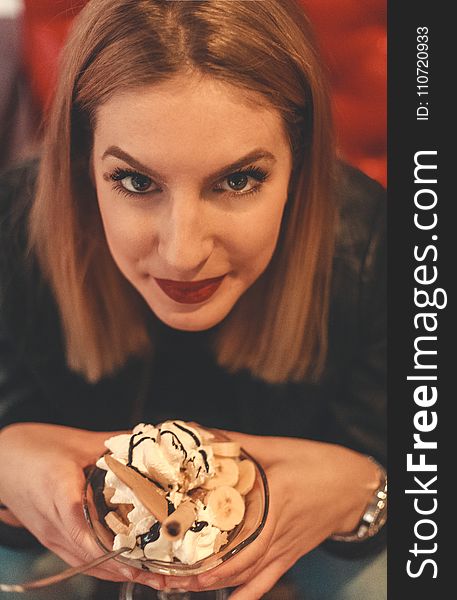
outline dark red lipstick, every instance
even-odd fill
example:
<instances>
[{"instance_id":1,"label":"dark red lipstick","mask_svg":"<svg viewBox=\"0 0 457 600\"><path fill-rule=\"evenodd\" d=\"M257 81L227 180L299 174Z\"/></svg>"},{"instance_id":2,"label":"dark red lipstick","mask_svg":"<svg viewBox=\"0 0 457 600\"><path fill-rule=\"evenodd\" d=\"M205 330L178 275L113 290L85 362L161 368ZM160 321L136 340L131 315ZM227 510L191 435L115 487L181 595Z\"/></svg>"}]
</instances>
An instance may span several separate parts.
<instances>
[{"instance_id":1,"label":"dark red lipstick","mask_svg":"<svg viewBox=\"0 0 457 600\"><path fill-rule=\"evenodd\" d=\"M210 298L216 291L224 279L225 275L219 277L195 281L177 281L165 279L154 278L157 283L164 292L173 300L180 303L191 304L204 302Z\"/></svg>"}]
</instances>

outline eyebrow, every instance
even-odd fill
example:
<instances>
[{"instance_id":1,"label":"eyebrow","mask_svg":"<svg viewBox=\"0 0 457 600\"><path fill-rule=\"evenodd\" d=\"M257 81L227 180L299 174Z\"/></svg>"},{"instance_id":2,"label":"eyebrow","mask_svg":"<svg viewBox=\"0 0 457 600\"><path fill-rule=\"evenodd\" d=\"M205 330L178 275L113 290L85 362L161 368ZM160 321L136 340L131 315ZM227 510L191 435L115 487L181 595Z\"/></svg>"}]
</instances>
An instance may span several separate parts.
<instances>
[{"instance_id":1,"label":"eyebrow","mask_svg":"<svg viewBox=\"0 0 457 600\"><path fill-rule=\"evenodd\" d=\"M247 165L262 159L274 163L276 162L276 157L270 152L261 148L257 148L232 163L227 165L205 178L205 183L219 179L234 172ZM161 181L165 180L159 173L148 167L117 146L109 146L102 155L102 160L110 156L120 159L127 163L132 167L145 174L157 180Z\"/></svg>"}]
</instances>

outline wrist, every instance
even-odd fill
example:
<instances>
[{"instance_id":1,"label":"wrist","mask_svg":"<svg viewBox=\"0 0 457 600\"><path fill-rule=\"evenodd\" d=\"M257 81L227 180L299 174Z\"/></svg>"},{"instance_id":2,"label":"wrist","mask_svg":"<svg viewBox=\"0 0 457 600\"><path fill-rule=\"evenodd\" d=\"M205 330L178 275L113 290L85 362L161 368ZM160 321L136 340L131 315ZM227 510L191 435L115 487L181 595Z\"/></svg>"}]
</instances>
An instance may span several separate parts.
<instances>
[{"instance_id":1,"label":"wrist","mask_svg":"<svg viewBox=\"0 0 457 600\"><path fill-rule=\"evenodd\" d=\"M329 540L348 542L363 541L376 535L384 525L387 519L387 474L384 468L371 457L367 457L376 467L378 475L377 483L372 486L372 493L355 527L348 531L344 532L337 532L330 536Z\"/></svg>"}]
</instances>

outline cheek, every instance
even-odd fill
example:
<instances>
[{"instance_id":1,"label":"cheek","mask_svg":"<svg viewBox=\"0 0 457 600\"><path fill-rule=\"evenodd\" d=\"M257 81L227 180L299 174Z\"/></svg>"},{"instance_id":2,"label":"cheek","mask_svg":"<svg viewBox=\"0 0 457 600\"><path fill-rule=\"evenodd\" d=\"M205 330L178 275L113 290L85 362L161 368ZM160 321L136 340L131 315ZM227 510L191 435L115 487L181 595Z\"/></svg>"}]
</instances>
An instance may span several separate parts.
<instances>
[{"instance_id":1,"label":"cheek","mask_svg":"<svg viewBox=\"0 0 457 600\"><path fill-rule=\"evenodd\" d=\"M103 225L109 248L113 257L119 266L138 261L144 256L150 252L154 245L154 240L155 236L151 227L146 228L144 218L129 211L125 211L108 203L104 203L102 198L99 204Z\"/></svg>"},{"instance_id":2,"label":"cheek","mask_svg":"<svg viewBox=\"0 0 457 600\"><path fill-rule=\"evenodd\" d=\"M234 266L242 267L245 271L258 272L259 268L264 268L272 256L277 243L285 203L278 204L277 202L268 205L259 210L255 211L247 218L237 218L235 222L231 222L227 228L227 234L233 259Z\"/></svg>"}]
</instances>

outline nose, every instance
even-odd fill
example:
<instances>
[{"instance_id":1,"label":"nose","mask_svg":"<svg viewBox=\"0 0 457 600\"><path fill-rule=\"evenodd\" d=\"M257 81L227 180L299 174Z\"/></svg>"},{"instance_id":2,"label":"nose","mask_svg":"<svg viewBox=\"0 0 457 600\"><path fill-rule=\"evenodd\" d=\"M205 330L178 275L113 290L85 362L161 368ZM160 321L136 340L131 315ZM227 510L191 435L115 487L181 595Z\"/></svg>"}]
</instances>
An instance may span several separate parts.
<instances>
[{"instance_id":1,"label":"nose","mask_svg":"<svg viewBox=\"0 0 457 600\"><path fill-rule=\"evenodd\" d=\"M211 254L214 246L213 237L211 233L211 224L207 217L204 202L198 196L188 193L177 195L171 198L159 230L159 238L157 250L158 254L166 266L167 270L173 277L190 278L199 272Z\"/></svg>"}]
</instances>

